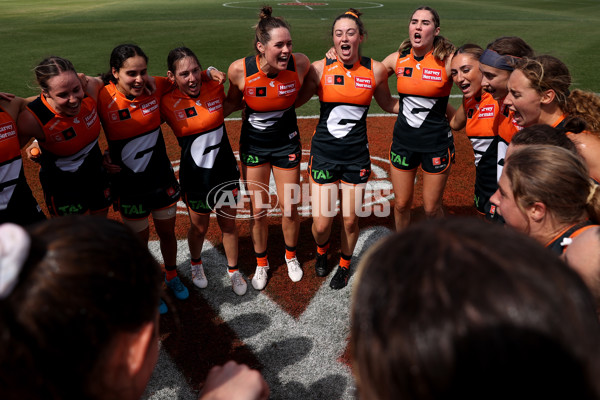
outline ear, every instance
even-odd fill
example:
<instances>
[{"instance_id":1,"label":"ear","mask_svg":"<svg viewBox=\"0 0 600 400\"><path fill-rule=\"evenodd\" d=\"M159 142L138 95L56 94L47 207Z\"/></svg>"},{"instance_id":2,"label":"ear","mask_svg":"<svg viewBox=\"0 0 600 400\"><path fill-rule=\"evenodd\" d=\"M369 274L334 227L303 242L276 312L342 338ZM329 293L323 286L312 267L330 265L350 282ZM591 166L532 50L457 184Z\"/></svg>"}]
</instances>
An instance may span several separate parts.
<instances>
[{"instance_id":1,"label":"ear","mask_svg":"<svg viewBox=\"0 0 600 400\"><path fill-rule=\"evenodd\" d=\"M263 44L260 41L256 43L256 47L259 52L259 53L263 54L265 52L265 48Z\"/></svg>"},{"instance_id":2,"label":"ear","mask_svg":"<svg viewBox=\"0 0 600 400\"><path fill-rule=\"evenodd\" d=\"M536 202L527 210L527 214L530 219L531 220L535 222L539 222L543 220L547 215L547 209L544 203L540 202Z\"/></svg>"},{"instance_id":3,"label":"ear","mask_svg":"<svg viewBox=\"0 0 600 400\"><path fill-rule=\"evenodd\" d=\"M154 320L144 324L142 328L137 332L130 335L130 342L127 354L127 364L129 376L135 376L141 369L144 364L148 350L153 338L155 329Z\"/></svg>"},{"instance_id":4,"label":"ear","mask_svg":"<svg viewBox=\"0 0 600 400\"><path fill-rule=\"evenodd\" d=\"M543 93L541 97L541 103L544 104L549 104L553 102L556 97L556 94L554 90L550 89L549 89L544 92Z\"/></svg>"},{"instance_id":5,"label":"ear","mask_svg":"<svg viewBox=\"0 0 600 400\"><path fill-rule=\"evenodd\" d=\"M435 30L434 36L438 36L440 32L440 27L437 27Z\"/></svg>"},{"instance_id":6,"label":"ear","mask_svg":"<svg viewBox=\"0 0 600 400\"><path fill-rule=\"evenodd\" d=\"M167 70L167 76L169 80L173 83L175 82L175 77L173 73L169 70L168 72Z\"/></svg>"},{"instance_id":7,"label":"ear","mask_svg":"<svg viewBox=\"0 0 600 400\"><path fill-rule=\"evenodd\" d=\"M113 67L111 67L111 72L113 76L117 81L118 79L118 71Z\"/></svg>"}]
</instances>

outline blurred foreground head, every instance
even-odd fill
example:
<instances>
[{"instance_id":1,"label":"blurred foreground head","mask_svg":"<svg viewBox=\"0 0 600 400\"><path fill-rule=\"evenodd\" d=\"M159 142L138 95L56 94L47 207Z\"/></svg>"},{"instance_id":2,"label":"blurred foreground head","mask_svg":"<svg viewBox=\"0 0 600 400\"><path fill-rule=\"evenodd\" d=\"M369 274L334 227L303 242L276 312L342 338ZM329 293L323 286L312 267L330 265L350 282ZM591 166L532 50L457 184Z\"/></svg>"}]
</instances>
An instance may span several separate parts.
<instances>
[{"instance_id":1,"label":"blurred foreground head","mask_svg":"<svg viewBox=\"0 0 600 400\"><path fill-rule=\"evenodd\" d=\"M533 240L515 231L473 219L428 220L384 239L371 249L361 262L353 294L351 342L354 367L361 399L526 399L551 397L598 399L598 353L600 349L600 330L591 295L579 276L556 256Z\"/></svg>"},{"instance_id":2,"label":"blurred foreground head","mask_svg":"<svg viewBox=\"0 0 600 400\"><path fill-rule=\"evenodd\" d=\"M6 224L0 226L0 339L0 386L3 399L127 399L140 397L154 367L158 353L157 320L162 277L159 266L146 247L131 230L119 222L98 217L79 216L55 218L33 226L28 231Z\"/></svg>"}]
</instances>

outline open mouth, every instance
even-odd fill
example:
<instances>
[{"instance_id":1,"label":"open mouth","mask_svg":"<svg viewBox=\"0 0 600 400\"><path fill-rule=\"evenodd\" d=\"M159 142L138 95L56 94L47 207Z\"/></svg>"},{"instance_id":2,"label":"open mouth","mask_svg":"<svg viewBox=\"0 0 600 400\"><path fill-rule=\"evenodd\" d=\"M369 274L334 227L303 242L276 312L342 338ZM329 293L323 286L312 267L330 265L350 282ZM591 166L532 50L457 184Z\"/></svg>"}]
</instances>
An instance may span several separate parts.
<instances>
[{"instance_id":1,"label":"open mouth","mask_svg":"<svg viewBox=\"0 0 600 400\"><path fill-rule=\"evenodd\" d=\"M467 83L459 85L459 87L463 93L464 93L468 92L471 86L471 84L470 83Z\"/></svg>"},{"instance_id":2,"label":"open mouth","mask_svg":"<svg viewBox=\"0 0 600 400\"><path fill-rule=\"evenodd\" d=\"M350 54L351 50L351 46L348 44L343 44L340 46L341 52L342 50L342 55L344 55L346 56Z\"/></svg>"},{"instance_id":3,"label":"open mouth","mask_svg":"<svg viewBox=\"0 0 600 400\"><path fill-rule=\"evenodd\" d=\"M420 42L422 38L421 34L417 32L417 33L414 34L414 41L419 42Z\"/></svg>"},{"instance_id":4,"label":"open mouth","mask_svg":"<svg viewBox=\"0 0 600 400\"><path fill-rule=\"evenodd\" d=\"M80 103L75 104L77 105L68 105L65 110L65 113L69 115L74 115L78 114L80 107Z\"/></svg>"},{"instance_id":5,"label":"open mouth","mask_svg":"<svg viewBox=\"0 0 600 400\"><path fill-rule=\"evenodd\" d=\"M517 122L521 123L523 120L523 118L521 114L516 110L512 107L509 107L509 110L513 112L513 117Z\"/></svg>"},{"instance_id":6,"label":"open mouth","mask_svg":"<svg viewBox=\"0 0 600 400\"><path fill-rule=\"evenodd\" d=\"M277 57L277 61L281 63L287 63L289 59L289 55L285 55Z\"/></svg>"}]
</instances>

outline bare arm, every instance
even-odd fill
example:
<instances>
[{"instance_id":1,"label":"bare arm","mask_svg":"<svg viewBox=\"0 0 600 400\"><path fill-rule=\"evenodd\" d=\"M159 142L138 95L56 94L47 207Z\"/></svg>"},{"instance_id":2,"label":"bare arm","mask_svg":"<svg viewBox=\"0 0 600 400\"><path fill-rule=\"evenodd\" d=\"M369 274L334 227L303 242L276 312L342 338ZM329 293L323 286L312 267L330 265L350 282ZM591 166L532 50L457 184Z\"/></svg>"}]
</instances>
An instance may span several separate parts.
<instances>
[{"instance_id":1,"label":"bare arm","mask_svg":"<svg viewBox=\"0 0 600 400\"><path fill-rule=\"evenodd\" d=\"M397 114L399 111L399 99L392 98L388 84L388 77L386 68L383 63L374 61L374 68L373 68L376 81L376 88L374 94L375 99L379 105L384 111Z\"/></svg>"},{"instance_id":2,"label":"bare arm","mask_svg":"<svg viewBox=\"0 0 600 400\"><path fill-rule=\"evenodd\" d=\"M448 105L446 113L448 118L451 129L457 131L462 129L466 126L467 118L466 114L462 103L456 111L449 103Z\"/></svg>"},{"instance_id":3,"label":"bare arm","mask_svg":"<svg viewBox=\"0 0 600 400\"><path fill-rule=\"evenodd\" d=\"M307 56L301 53L294 53L294 56L298 73L299 80L301 85L303 84L304 80L308 73L311 65L309 60Z\"/></svg>"},{"instance_id":4,"label":"bare arm","mask_svg":"<svg viewBox=\"0 0 600 400\"><path fill-rule=\"evenodd\" d=\"M395 73L397 57L398 57L398 53L394 52L387 56L382 62L386 70L387 74L388 77Z\"/></svg>"},{"instance_id":5,"label":"bare arm","mask_svg":"<svg viewBox=\"0 0 600 400\"><path fill-rule=\"evenodd\" d=\"M305 78L295 103L295 107L297 108L301 106L307 102L313 95L317 93L318 86L322 76L323 71L324 61L323 60L319 60L312 63Z\"/></svg>"},{"instance_id":6,"label":"bare arm","mask_svg":"<svg viewBox=\"0 0 600 400\"><path fill-rule=\"evenodd\" d=\"M600 153L600 138L596 134L585 131L577 134L568 134L568 138L572 140L575 144L578 152L584 160L586 165L587 165L590 177L596 180L600 180L600 161L598 157Z\"/></svg>"},{"instance_id":7,"label":"bare arm","mask_svg":"<svg viewBox=\"0 0 600 400\"><path fill-rule=\"evenodd\" d=\"M78 74L80 80L82 84L84 91L90 96L97 102L99 93L101 89L105 86L104 83L100 77L89 76L82 74Z\"/></svg>"},{"instance_id":8,"label":"bare arm","mask_svg":"<svg viewBox=\"0 0 600 400\"><path fill-rule=\"evenodd\" d=\"M44 133L42 128L32 113L27 109L25 109L20 112L18 116L17 123L19 139L21 147L25 146L32 138L40 141L44 141L45 139Z\"/></svg>"},{"instance_id":9,"label":"bare arm","mask_svg":"<svg viewBox=\"0 0 600 400\"><path fill-rule=\"evenodd\" d=\"M242 109L243 92L245 87L243 59L238 59L231 64L228 70L229 83L230 83L224 106L224 116L228 116L232 111Z\"/></svg>"}]
</instances>

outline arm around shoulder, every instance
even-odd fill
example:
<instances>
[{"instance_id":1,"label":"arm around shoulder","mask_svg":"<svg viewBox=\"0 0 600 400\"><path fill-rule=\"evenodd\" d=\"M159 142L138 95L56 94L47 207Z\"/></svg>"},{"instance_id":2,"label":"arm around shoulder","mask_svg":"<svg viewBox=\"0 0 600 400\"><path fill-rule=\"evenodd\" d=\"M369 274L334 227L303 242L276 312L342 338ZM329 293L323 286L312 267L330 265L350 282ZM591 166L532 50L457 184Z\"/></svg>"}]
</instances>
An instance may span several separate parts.
<instances>
[{"instance_id":1,"label":"arm around shoulder","mask_svg":"<svg viewBox=\"0 0 600 400\"><path fill-rule=\"evenodd\" d=\"M30 140L31 138L39 140L44 142L45 138L44 133L42 127L41 127L31 111L26 108L19 113L17 121L17 129L21 146L22 147L26 145Z\"/></svg>"},{"instance_id":2,"label":"arm around shoulder","mask_svg":"<svg viewBox=\"0 0 600 400\"><path fill-rule=\"evenodd\" d=\"M308 73L310 68L310 61L308 57L302 53L294 53L294 55L297 71L298 69L298 74L301 84L302 84L304 79Z\"/></svg>"},{"instance_id":3,"label":"arm around shoulder","mask_svg":"<svg viewBox=\"0 0 600 400\"><path fill-rule=\"evenodd\" d=\"M398 52L394 52L389 55L381 62L385 68L388 77L395 73L396 63L398 55Z\"/></svg>"},{"instance_id":4,"label":"arm around shoulder","mask_svg":"<svg viewBox=\"0 0 600 400\"><path fill-rule=\"evenodd\" d=\"M374 60L373 70L376 81L376 88L374 94L375 99L379 105L384 111L397 114L399 111L399 99L392 97L389 88L387 70L383 63Z\"/></svg>"},{"instance_id":5,"label":"arm around shoulder","mask_svg":"<svg viewBox=\"0 0 600 400\"><path fill-rule=\"evenodd\" d=\"M309 100L315 93L316 95L323 71L324 60L318 60L311 64L305 77L299 93L295 103L295 107L297 108L301 106Z\"/></svg>"},{"instance_id":6,"label":"arm around shoulder","mask_svg":"<svg viewBox=\"0 0 600 400\"><path fill-rule=\"evenodd\" d=\"M227 110L235 110L240 108L242 103L243 96L243 92L245 87L244 76L244 70L243 59L238 59L231 64L228 70L227 76L228 76L230 85L227 93L226 102L228 103Z\"/></svg>"},{"instance_id":7,"label":"arm around shoulder","mask_svg":"<svg viewBox=\"0 0 600 400\"><path fill-rule=\"evenodd\" d=\"M456 131L463 129L466 125L467 119L466 113L462 103L456 111L450 104L448 104L446 114L449 121L449 124L452 129Z\"/></svg>"}]
</instances>

